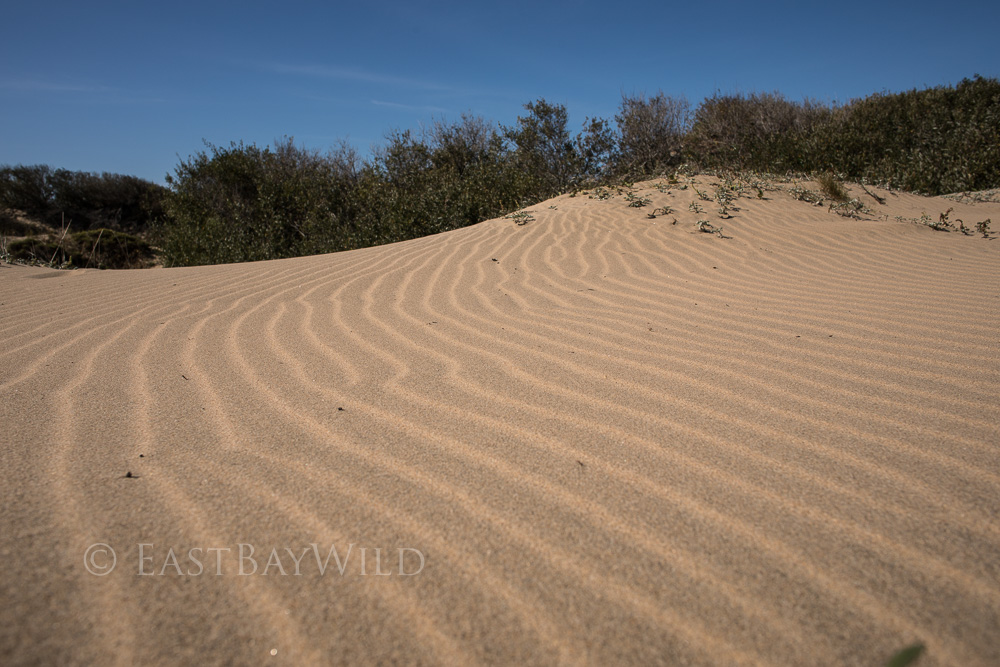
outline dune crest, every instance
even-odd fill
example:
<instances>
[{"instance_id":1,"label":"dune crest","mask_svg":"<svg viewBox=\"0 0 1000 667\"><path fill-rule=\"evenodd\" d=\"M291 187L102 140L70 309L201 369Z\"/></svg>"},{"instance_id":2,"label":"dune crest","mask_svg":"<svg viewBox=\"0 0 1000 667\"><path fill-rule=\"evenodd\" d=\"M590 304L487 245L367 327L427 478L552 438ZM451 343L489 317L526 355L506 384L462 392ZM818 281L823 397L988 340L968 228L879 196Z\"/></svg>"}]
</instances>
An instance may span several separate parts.
<instances>
[{"instance_id":1,"label":"dune crest","mask_svg":"<svg viewBox=\"0 0 1000 667\"><path fill-rule=\"evenodd\" d=\"M849 186L865 209L857 220L792 196L785 186L736 199L720 219L714 177L684 183L644 182L631 191L648 203L632 207L623 189L565 195L531 207L528 217L494 220L432 237L345 253L250 264L119 272L0 266L0 421L3 425L0 663L207 661L639 664L879 664L908 643L926 644L921 666L1000 664L1000 417L1000 343L1000 243L910 222L922 216L1000 223L1000 203L925 197ZM698 219L723 228L721 234L697 231Z\"/></svg>"}]
</instances>

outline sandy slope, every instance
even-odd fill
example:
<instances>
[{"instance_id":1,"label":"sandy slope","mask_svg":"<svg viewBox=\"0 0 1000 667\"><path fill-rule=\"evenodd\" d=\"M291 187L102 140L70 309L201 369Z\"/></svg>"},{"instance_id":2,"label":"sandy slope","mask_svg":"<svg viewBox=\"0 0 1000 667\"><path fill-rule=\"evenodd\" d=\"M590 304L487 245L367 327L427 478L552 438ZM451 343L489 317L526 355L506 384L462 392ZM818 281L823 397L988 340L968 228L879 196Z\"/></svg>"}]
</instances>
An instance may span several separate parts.
<instances>
[{"instance_id":1,"label":"sandy slope","mask_svg":"<svg viewBox=\"0 0 1000 667\"><path fill-rule=\"evenodd\" d=\"M0 663L314 662L738 664L878 664L909 642L927 643L921 666L1000 664L1000 243L894 220L945 211L969 224L989 217L1000 228L1000 204L968 204L889 193L865 220L846 219L776 191L763 200L742 199L722 238L698 232L692 212L692 189L659 192L650 182L637 187L653 204L637 210L623 200L565 196L531 208L536 219L522 227L503 219L412 242L333 255L252 264L133 272L73 271L0 266L0 557ZM117 551L115 570L103 578L88 573L83 554L98 541ZM324 559L335 546L345 568L320 574L311 543ZM669 202L677 213L648 220L645 212ZM91 554L95 570L108 554Z\"/></svg>"}]
</instances>

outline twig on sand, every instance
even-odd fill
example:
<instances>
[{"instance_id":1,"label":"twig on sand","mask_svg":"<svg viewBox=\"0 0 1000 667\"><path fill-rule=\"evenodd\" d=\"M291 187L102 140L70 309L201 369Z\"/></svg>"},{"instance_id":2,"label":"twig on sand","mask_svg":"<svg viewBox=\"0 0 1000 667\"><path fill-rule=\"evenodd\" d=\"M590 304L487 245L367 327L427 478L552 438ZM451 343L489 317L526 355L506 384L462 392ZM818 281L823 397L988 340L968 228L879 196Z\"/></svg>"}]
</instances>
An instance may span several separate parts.
<instances>
[{"instance_id":1,"label":"twig on sand","mask_svg":"<svg viewBox=\"0 0 1000 667\"><path fill-rule=\"evenodd\" d=\"M881 205L885 205L886 201L885 198L881 197L874 193L869 190L864 183L859 184L867 194L874 199Z\"/></svg>"},{"instance_id":2,"label":"twig on sand","mask_svg":"<svg viewBox=\"0 0 1000 667\"><path fill-rule=\"evenodd\" d=\"M62 232L57 249L54 252L50 260L49 264L50 266L54 263L55 257L58 252L63 249L62 245L71 223L67 224L65 222L65 213L62 216L63 227Z\"/></svg>"},{"instance_id":3,"label":"twig on sand","mask_svg":"<svg viewBox=\"0 0 1000 667\"><path fill-rule=\"evenodd\" d=\"M99 230L98 236L94 243L89 257L86 266L83 268L89 268L90 262L92 261L93 257L96 252L97 247L103 234L104 229L103 228Z\"/></svg>"}]
</instances>

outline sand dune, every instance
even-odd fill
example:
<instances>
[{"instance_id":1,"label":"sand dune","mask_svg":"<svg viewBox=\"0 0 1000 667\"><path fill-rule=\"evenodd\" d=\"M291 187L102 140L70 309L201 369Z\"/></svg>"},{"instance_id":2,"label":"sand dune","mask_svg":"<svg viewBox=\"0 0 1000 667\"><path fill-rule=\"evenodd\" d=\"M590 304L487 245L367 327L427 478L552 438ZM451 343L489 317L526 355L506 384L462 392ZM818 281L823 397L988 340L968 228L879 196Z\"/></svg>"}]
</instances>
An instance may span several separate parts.
<instances>
[{"instance_id":1,"label":"sand dune","mask_svg":"<svg viewBox=\"0 0 1000 667\"><path fill-rule=\"evenodd\" d=\"M1000 221L1000 205L886 193L884 206L853 187L874 212L851 220L777 190L740 200L731 220L688 211L694 188L660 190L653 181L635 186L651 205L632 209L620 194L608 200L568 195L531 207L533 221L494 220L431 238L338 254L252 264L124 272L0 266L0 449L1 663L411 663L876 665L914 641L927 644L919 665L1000 665L1000 242L895 220L954 209L951 219ZM725 238L693 229L699 216L723 224ZM669 203L675 212L649 219L645 213ZM712 193L715 180L700 176L696 187Z\"/></svg>"}]
</instances>

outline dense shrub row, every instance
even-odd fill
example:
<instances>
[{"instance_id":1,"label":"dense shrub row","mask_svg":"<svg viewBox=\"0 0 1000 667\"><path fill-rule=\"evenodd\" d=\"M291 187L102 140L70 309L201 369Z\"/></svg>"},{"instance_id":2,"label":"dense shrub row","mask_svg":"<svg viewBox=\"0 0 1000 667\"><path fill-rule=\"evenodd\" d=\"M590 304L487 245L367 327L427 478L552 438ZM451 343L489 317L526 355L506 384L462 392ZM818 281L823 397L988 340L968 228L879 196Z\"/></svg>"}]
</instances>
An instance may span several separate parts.
<instances>
[{"instance_id":1,"label":"dense shrub row","mask_svg":"<svg viewBox=\"0 0 1000 667\"><path fill-rule=\"evenodd\" d=\"M453 123L437 122L419 133L396 131L365 161L345 144L324 155L295 146L289 138L264 149L253 145L212 146L180 163L168 178L169 191L134 177L89 174L39 167L0 168L0 212L16 210L53 222L57 218L73 219L75 229L100 227L156 234L168 266L272 259L376 245L449 230L508 213L553 195L597 183L659 175L686 164L694 168L830 174L928 194L983 189L1000 185L1000 81L977 76L956 86L870 96L841 106L789 101L779 94L713 95L693 110L685 99L664 95L623 97L614 121L587 119L578 133L569 129L567 108L540 100L524 105L526 113L508 128L468 115Z\"/></svg>"},{"instance_id":2,"label":"dense shrub row","mask_svg":"<svg viewBox=\"0 0 1000 667\"><path fill-rule=\"evenodd\" d=\"M955 86L892 94L874 95L834 111L829 122L822 125L812 138L810 170L830 168L850 178L884 183L896 189L933 194L993 188L1000 184L1000 81L978 77Z\"/></svg>"},{"instance_id":3,"label":"dense shrub row","mask_svg":"<svg viewBox=\"0 0 1000 667\"><path fill-rule=\"evenodd\" d=\"M1000 81L977 76L954 87L939 87L896 94L876 94L840 107L829 107L807 101L802 103L791 102L777 94L717 95L704 101L695 114L692 127L685 139L685 159L706 168L750 169L764 171L835 172L846 178L883 184L895 189L932 194L991 188L1000 183Z\"/></svg>"},{"instance_id":4,"label":"dense shrub row","mask_svg":"<svg viewBox=\"0 0 1000 667\"><path fill-rule=\"evenodd\" d=\"M161 186L133 176L114 174L101 174L55 169L42 165L29 166L0 167L0 223L3 233L16 234L25 228L17 222L17 214L57 227L67 222L77 231L104 228L133 233L145 233L160 221L164 213L164 202L167 190Z\"/></svg>"},{"instance_id":5,"label":"dense shrub row","mask_svg":"<svg viewBox=\"0 0 1000 667\"><path fill-rule=\"evenodd\" d=\"M566 108L541 101L525 106L529 113L511 127L497 127L478 117L465 116L451 124L436 122L417 136L411 131L391 132L369 160L362 162L350 147L342 145L325 156L296 146L289 138L266 148L236 144L226 147L212 146L180 164L167 180L172 189L164 233L164 249L168 266L268 259L369 246L432 234L480 222L598 178L607 166L614 140L604 121L589 121L583 133L569 136Z\"/></svg>"}]
</instances>

